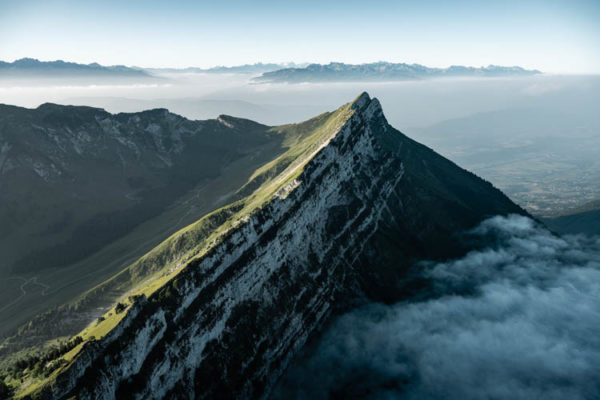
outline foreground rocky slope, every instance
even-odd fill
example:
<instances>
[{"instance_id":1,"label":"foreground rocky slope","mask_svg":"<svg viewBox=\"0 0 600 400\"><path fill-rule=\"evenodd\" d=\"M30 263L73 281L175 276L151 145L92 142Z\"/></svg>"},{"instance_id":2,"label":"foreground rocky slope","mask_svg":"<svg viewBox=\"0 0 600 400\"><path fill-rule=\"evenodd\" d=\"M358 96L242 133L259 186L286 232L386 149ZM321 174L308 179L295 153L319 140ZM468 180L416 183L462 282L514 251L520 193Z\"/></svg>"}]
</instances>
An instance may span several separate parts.
<instances>
[{"instance_id":1,"label":"foreground rocky slope","mask_svg":"<svg viewBox=\"0 0 600 400\"><path fill-rule=\"evenodd\" d=\"M376 300L392 301L401 297L396 284L414 260L422 257L441 258L464 252L457 234L493 214L524 213L521 209L489 184L405 136L387 124L379 102L365 94L336 112L341 120L318 146L298 163L290 165L257 191L262 197L208 250L188 263L171 279L148 297L137 297L119 324L100 340L87 340L70 365L35 395L58 400L75 394L80 398L252 398L266 396L295 353L330 315L366 297Z\"/></svg>"}]
</instances>

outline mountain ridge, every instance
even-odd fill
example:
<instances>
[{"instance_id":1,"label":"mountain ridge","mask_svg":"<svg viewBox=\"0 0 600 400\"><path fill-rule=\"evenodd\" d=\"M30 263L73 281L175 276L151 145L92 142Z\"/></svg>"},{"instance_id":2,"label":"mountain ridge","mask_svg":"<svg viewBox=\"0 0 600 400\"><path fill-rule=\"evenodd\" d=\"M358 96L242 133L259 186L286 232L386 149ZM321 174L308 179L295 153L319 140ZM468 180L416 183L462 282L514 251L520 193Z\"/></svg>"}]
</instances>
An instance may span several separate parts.
<instances>
[{"instance_id":1,"label":"mountain ridge","mask_svg":"<svg viewBox=\"0 0 600 400\"><path fill-rule=\"evenodd\" d=\"M75 394L83 398L110 398L124 395L142 398L177 398L222 396L259 397L268 392L293 355L329 315L353 304L363 296L389 302L401 296L395 283L418 257L441 258L466 251L456 234L492 214L525 213L497 189L390 127L377 100L364 93L351 103L316 118L310 124L283 126L280 130L309 129L295 138L299 141L285 153L253 176L261 186L242 202L220 237L186 264L166 273L163 285L126 302L127 313L106 336L92 340L89 335L100 328L91 327L71 364L60 368L55 382L38 393L49 399Z\"/></svg>"},{"instance_id":2,"label":"mountain ridge","mask_svg":"<svg viewBox=\"0 0 600 400\"><path fill-rule=\"evenodd\" d=\"M118 265L107 267L142 243L154 243L146 252L160 242L153 236L168 235L192 222L204 214L222 206L254 170L280 153L281 138L268 132L269 127L246 120L229 118L229 127L215 120L191 121L160 108L143 112L111 114L99 108L45 104L34 109L6 106L0 108L0 235L3 239L0 243L3 259L0 267L3 289L2 302L10 303L20 292L13 293L9 278L22 280L37 277L40 282L53 287L44 297L28 298L9 310L1 310L3 319L2 334L14 327L12 320L23 322L32 310L48 304L55 305L58 298L70 292L63 287L79 274L93 273L89 279L105 270L114 272ZM114 243L112 257L95 255ZM100 281L89 281L92 287L110 277L105 275ZM163 215L164 222L147 225ZM144 231L136 230L138 226L145 226Z\"/></svg>"},{"instance_id":3,"label":"mountain ridge","mask_svg":"<svg viewBox=\"0 0 600 400\"><path fill-rule=\"evenodd\" d=\"M171 73L203 73L228 74L226 73L235 74L254 74L278 70L280 69L299 66L304 64L286 63L267 63L257 62L259 63L227 66L217 66L205 68L197 67L171 68L139 68L146 71L162 73L162 72Z\"/></svg>"},{"instance_id":4,"label":"mountain ridge","mask_svg":"<svg viewBox=\"0 0 600 400\"><path fill-rule=\"evenodd\" d=\"M152 78L152 76L143 70L135 68L127 67L122 65L104 66L97 63L83 64L61 60L49 61L43 61L33 58L23 58L10 62L0 61L0 78L30 78L38 76L42 78L63 78L67 79L96 77L111 78Z\"/></svg>"},{"instance_id":5,"label":"mountain ridge","mask_svg":"<svg viewBox=\"0 0 600 400\"><path fill-rule=\"evenodd\" d=\"M417 64L380 62L361 64L348 64L336 62L332 62L328 64L310 64L303 68L287 68L264 73L252 80L258 83L293 83L316 82L375 81L386 81L452 77L495 77L529 75L542 73L537 70L527 70L517 66L509 67L490 65L486 67L478 67L453 66L446 68L432 68Z\"/></svg>"}]
</instances>

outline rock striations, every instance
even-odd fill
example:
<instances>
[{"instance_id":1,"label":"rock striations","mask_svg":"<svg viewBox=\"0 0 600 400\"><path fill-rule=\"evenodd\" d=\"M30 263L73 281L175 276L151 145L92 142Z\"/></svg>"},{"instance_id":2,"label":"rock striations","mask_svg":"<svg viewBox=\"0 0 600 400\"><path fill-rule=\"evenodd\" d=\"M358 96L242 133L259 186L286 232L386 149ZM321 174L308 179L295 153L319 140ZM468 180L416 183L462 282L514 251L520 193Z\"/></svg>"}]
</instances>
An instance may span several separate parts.
<instances>
[{"instance_id":1,"label":"rock striations","mask_svg":"<svg viewBox=\"0 0 600 400\"><path fill-rule=\"evenodd\" d=\"M307 159L301 173L208 252L185 267L177 276L148 298L140 298L116 328L103 338L86 344L69 369L59 375L44 397L56 399L77 395L79 399L226 398L254 398L266 396L293 356L331 315L365 298L388 302L400 298L396 284L415 259L447 257L465 251L455 234L494 214L523 213L521 209L491 185L403 135L387 123L378 100L364 93L351 104L349 116L327 143Z\"/></svg>"}]
</instances>

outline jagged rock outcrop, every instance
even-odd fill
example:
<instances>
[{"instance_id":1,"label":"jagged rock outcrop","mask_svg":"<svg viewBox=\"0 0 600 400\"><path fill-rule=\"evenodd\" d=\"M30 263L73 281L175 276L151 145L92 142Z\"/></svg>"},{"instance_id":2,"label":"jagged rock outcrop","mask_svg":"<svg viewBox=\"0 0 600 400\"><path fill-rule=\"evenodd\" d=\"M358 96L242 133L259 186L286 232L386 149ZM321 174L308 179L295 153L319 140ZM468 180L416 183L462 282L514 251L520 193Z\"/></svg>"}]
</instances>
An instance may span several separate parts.
<instances>
[{"instance_id":1,"label":"jagged rock outcrop","mask_svg":"<svg viewBox=\"0 0 600 400\"><path fill-rule=\"evenodd\" d=\"M523 213L521 209L489 184L405 136L388 125L378 101L363 93L351 106L352 113L330 141L308 160L300 175L202 257L194 261L157 292L136 304L116 329L100 341L88 343L68 370L58 377L46 397L56 399L75 394L81 399L222 398L254 398L266 396L295 353L330 315L363 297L385 301L399 298L397 282L415 259L445 257L464 251L456 234L492 214Z\"/></svg>"}]
</instances>

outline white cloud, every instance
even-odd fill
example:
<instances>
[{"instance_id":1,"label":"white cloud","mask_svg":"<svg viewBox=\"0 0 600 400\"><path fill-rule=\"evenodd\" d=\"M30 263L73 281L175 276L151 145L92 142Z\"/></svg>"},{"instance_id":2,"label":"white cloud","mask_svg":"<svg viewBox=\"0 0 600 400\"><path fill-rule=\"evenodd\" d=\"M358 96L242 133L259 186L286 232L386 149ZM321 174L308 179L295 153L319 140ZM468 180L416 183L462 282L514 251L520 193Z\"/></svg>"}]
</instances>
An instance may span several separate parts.
<instances>
[{"instance_id":1,"label":"white cloud","mask_svg":"<svg viewBox=\"0 0 600 400\"><path fill-rule=\"evenodd\" d=\"M423 275L431 280L436 293L429 299L390 306L372 304L338 318L328 329L318 343L292 367L276 392L275 397L315 399L333 397L427 399L592 399L600 396L600 239L577 236L558 238L526 217L512 216L507 218L496 217L482 223L473 233L479 239L492 240L492 245L454 261L423 266Z\"/></svg>"}]
</instances>

